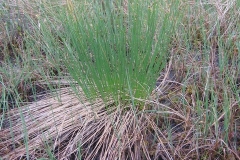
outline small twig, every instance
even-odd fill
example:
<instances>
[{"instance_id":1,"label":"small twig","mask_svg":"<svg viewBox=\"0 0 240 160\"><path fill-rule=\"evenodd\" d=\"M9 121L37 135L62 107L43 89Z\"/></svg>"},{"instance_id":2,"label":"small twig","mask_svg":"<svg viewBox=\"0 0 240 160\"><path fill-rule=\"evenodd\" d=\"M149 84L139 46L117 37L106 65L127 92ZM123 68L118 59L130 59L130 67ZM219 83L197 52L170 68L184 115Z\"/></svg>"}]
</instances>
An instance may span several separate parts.
<instances>
[{"instance_id":1,"label":"small twig","mask_svg":"<svg viewBox=\"0 0 240 160\"><path fill-rule=\"evenodd\" d=\"M166 80L169 75L170 70L172 63L173 56L171 56L170 59L166 74L165 75L162 81L159 85L160 86L156 86L158 87L152 92L152 95L156 94L156 93L162 86L166 81Z\"/></svg>"}]
</instances>

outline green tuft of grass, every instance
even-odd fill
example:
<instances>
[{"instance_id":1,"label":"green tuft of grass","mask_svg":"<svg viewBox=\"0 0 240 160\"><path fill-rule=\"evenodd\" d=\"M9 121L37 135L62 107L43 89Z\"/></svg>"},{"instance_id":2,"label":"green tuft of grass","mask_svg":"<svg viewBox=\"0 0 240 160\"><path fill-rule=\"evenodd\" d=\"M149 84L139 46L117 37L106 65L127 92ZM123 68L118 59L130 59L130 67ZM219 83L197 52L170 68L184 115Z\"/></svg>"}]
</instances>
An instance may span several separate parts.
<instances>
[{"instance_id":1,"label":"green tuft of grass","mask_svg":"<svg viewBox=\"0 0 240 160\"><path fill-rule=\"evenodd\" d=\"M73 78L81 87L88 98L93 98L100 97L105 101L112 99L126 103L130 103L135 99L146 99L151 93L155 86L156 80L168 60L168 47L170 43L172 34L175 26L177 17L175 12L178 1L171 5L167 5L164 1L139 1L133 0L125 4L108 1L100 3L94 2L84 5L72 1L68 1L68 6L60 12L60 17L62 22L62 26L65 34L59 33L60 31L56 33L62 41L61 43L64 45L64 63L67 67L70 74Z\"/></svg>"}]
</instances>

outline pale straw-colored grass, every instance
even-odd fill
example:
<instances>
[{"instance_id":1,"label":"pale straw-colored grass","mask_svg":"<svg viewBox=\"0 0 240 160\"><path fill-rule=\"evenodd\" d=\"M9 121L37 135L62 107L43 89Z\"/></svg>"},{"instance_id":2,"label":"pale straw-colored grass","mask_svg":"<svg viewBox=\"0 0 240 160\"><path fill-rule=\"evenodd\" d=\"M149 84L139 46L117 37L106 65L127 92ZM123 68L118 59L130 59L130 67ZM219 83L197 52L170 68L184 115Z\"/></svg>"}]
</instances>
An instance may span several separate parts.
<instances>
[{"instance_id":1,"label":"pale straw-colored grass","mask_svg":"<svg viewBox=\"0 0 240 160\"><path fill-rule=\"evenodd\" d=\"M0 133L1 140L0 143L0 150L1 156L5 159L16 159L26 157L26 145L27 143L31 159L34 159L42 157L48 157L46 151L48 146L57 159L67 159L74 155L77 157L78 146L81 150L82 158L87 159L114 159L118 157L121 159L139 159L143 154L145 158L150 159L149 142L147 142L149 135L150 126L155 127L153 119L149 114L141 114L137 115L131 108L131 106L120 107L118 106L111 106L111 108L106 105L99 99L91 103L87 101L81 92L77 98L70 88L64 88L58 91L58 96L54 97L49 95L45 98L34 103L11 110L4 122L4 127ZM110 102L109 105L115 105ZM164 151L168 152L165 148ZM155 153L157 157L159 155ZM161 142L162 140L158 138Z\"/></svg>"}]
</instances>

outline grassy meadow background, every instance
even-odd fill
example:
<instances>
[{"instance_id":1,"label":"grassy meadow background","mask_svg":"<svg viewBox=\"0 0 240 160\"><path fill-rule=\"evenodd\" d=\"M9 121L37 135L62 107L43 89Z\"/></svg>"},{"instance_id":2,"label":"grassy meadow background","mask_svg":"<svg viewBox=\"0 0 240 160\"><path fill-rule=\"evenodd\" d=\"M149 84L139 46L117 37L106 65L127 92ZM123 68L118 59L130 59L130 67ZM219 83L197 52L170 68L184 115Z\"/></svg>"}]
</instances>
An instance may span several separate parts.
<instances>
[{"instance_id":1,"label":"grassy meadow background","mask_svg":"<svg viewBox=\"0 0 240 160\"><path fill-rule=\"evenodd\" d=\"M0 159L42 159L97 159L167 160L192 159L206 160L210 159L235 160L240 159L240 4L239 0L211 0L207 1L199 0L192 1L182 0L98 0L64 0L60 1L54 0L49 1L41 0L0 0Z\"/></svg>"}]
</instances>

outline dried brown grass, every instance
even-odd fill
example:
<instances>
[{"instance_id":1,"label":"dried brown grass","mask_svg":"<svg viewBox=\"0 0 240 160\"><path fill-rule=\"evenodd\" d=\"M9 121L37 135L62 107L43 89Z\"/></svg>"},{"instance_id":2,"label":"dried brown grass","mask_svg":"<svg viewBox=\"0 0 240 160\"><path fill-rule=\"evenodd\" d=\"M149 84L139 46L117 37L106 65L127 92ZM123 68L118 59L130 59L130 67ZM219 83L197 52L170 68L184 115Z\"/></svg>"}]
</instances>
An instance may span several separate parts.
<instances>
[{"instance_id":1,"label":"dried brown grass","mask_svg":"<svg viewBox=\"0 0 240 160\"><path fill-rule=\"evenodd\" d=\"M168 142L166 137L156 125L155 120L151 114L142 113L137 115L130 106L120 107L110 103L109 107L99 99L91 103L87 102L82 93L78 94L82 97L76 97L69 88L65 88L58 91L58 95L60 101L51 96L26 106L16 109L11 110L4 122L4 129L0 131L1 139L0 145L2 149L0 150L1 156L5 159L17 159L26 157L26 142L28 145L31 159L43 157L48 158L46 146L49 146L57 159L69 159L72 157L77 158L78 147L81 148L82 159L114 159L118 157L121 159L152 159L154 156L156 160L163 153L172 160L172 156L165 146ZM27 142L23 141L27 138Z\"/></svg>"},{"instance_id":2,"label":"dried brown grass","mask_svg":"<svg viewBox=\"0 0 240 160\"><path fill-rule=\"evenodd\" d=\"M18 108L10 110L4 122L4 127L0 132L1 139L0 144L0 155L5 159L26 159L26 143L28 144L30 159L44 158L51 158L47 151L50 150L56 159L78 159L80 155L82 159L114 159L117 157L120 159L197 159L201 158L238 159L240 154L234 149L233 140L239 132L230 131L228 141L224 139L225 135L221 131L223 127L222 119L224 115L224 110L219 116L217 120L208 128L209 132L206 134L203 133L204 127L208 123L206 117L207 112L202 105L202 116L198 115L196 108L198 98L196 92L202 92L204 95L204 88L203 81L197 80L192 76L188 78L188 81L174 79L170 75L170 69L177 73L181 72L174 67L179 63L177 59L173 59L159 81L163 83L158 87L156 95L151 101L147 101L146 106L142 111L135 111L132 105L126 106L117 105L112 102L105 104L99 99L93 102L88 102L80 89L78 96L69 88L63 88L57 92L57 96L48 95L43 99L28 105ZM231 103L231 111L233 118L231 125L239 127L238 121L234 121L239 115L238 102L233 99ZM222 93L217 90L215 92L222 98ZM219 99L219 108L223 100ZM215 127L219 128L219 132L216 133ZM185 90L181 89L184 85L187 89ZM27 136L27 141L24 142ZM203 96L202 99L207 98Z\"/></svg>"}]
</instances>

